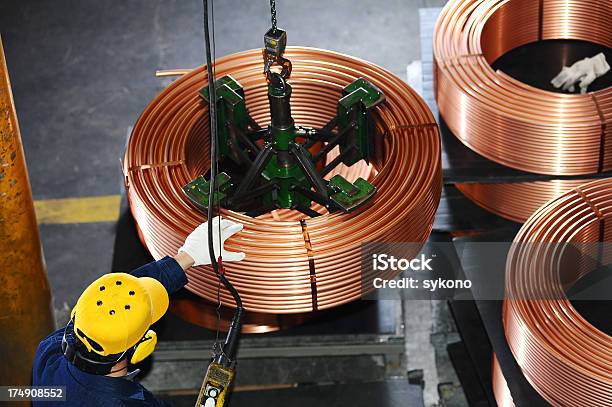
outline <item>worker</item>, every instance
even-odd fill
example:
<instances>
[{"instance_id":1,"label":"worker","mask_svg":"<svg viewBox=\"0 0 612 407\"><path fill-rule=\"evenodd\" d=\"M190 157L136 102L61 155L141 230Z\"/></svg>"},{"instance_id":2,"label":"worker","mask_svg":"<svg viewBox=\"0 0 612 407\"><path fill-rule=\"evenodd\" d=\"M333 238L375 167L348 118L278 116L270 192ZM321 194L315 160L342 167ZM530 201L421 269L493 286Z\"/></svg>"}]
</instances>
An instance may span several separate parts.
<instances>
[{"instance_id":1,"label":"worker","mask_svg":"<svg viewBox=\"0 0 612 407\"><path fill-rule=\"evenodd\" d=\"M191 267L211 264L208 241L208 226L206 222L199 226L188 236L176 255L146 264L130 273L112 273L104 275L90 284L80 296L73 310L68 324L42 340L37 350L33 367L33 386L65 386L65 402L57 402L57 406L163 406L168 404L157 399L141 385L133 380L138 370L131 371L130 367L144 359L152 353L157 342L156 333L149 328L164 315L169 305L169 295L183 287L188 281L185 271ZM219 244L223 247L226 239L243 229L241 224L217 217L213 221L213 238L215 253L219 253ZM245 258L244 253L223 251L222 255L223 261L239 261ZM47 402L40 402L46 407L54 404Z\"/></svg>"}]
</instances>

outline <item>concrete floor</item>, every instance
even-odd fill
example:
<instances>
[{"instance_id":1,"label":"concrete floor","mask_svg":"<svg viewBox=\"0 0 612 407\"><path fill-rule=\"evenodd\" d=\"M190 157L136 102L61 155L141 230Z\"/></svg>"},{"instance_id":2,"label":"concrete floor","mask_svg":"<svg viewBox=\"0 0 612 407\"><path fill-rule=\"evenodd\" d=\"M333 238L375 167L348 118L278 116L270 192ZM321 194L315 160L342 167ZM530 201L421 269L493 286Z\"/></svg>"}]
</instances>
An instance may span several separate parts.
<instances>
[{"instance_id":1,"label":"concrete floor","mask_svg":"<svg viewBox=\"0 0 612 407\"><path fill-rule=\"evenodd\" d=\"M0 32L3 38L35 199L93 196L119 194L122 188L119 162L124 151L126 132L146 105L170 80L154 78L155 69L190 68L203 62L201 2L193 0L106 0L0 1ZM287 30L289 44L325 48L357 56L383 66L404 79L408 63L420 59L419 38L419 8L444 5L445 0L337 0L279 1L277 7L279 26ZM110 271L115 228L113 222L63 225L41 225L41 231L49 275L59 320L63 320L84 286L100 275ZM427 406L437 403L437 382L457 379L435 355L444 348L435 344L455 335L437 304L421 303L407 313L406 332L410 342L408 366L412 369L424 369L428 383L425 396ZM268 1L223 0L215 3L216 55L220 56L246 49L261 47L263 34L270 24ZM431 352L422 352L424 345Z\"/></svg>"}]
</instances>

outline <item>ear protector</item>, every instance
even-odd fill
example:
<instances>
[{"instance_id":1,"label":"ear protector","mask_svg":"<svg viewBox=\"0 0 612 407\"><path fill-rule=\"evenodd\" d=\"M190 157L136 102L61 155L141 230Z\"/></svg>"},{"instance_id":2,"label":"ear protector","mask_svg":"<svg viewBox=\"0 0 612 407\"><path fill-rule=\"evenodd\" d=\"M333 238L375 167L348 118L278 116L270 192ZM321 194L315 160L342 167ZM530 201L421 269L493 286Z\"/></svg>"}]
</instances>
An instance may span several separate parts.
<instances>
[{"instance_id":1,"label":"ear protector","mask_svg":"<svg viewBox=\"0 0 612 407\"><path fill-rule=\"evenodd\" d=\"M72 319L65 329L62 340L62 351L65 357L80 370L90 374L101 375L106 375L112 372L112 367L127 357L130 364L135 364L140 362L152 354L157 343L157 334L152 330L148 330L138 343L111 360L107 361L101 361L95 360L82 353L76 345L76 341L81 339L74 335L73 329L73 321Z\"/></svg>"},{"instance_id":2,"label":"ear protector","mask_svg":"<svg viewBox=\"0 0 612 407\"><path fill-rule=\"evenodd\" d=\"M130 358L130 363L135 364L140 362L152 354L154 350L157 343L157 334L152 330L148 330L141 340L132 348L133 350L132 354Z\"/></svg>"}]
</instances>

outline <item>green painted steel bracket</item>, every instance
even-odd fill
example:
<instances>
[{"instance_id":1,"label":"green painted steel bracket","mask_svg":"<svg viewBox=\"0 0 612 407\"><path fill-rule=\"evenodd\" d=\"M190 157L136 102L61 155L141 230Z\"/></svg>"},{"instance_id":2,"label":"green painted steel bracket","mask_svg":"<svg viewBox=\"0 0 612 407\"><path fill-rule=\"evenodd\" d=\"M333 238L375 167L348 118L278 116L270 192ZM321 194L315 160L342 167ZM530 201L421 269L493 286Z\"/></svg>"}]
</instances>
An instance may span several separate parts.
<instances>
[{"instance_id":1,"label":"green painted steel bracket","mask_svg":"<svg viewBox=\"0 0 612 407\"><path fill-rule=\"evenodd\" d=\"M376 86L363 78L359 78L344 88L342 92L343 96L339 101L337 109L338 129L339 133L346 132L348 133L340 143L340 152L344 154L343 164L350 166L364 158L368 163L370 158L374 153L373 142L374 123L371 117L371 109L385 101L385 96Z\"/></svg>"},{"instance_id":2,"label":"green painted steel bracket","mask_svg":"<svg viewBox=\"0 0 612 407\"><path fill-rule=\"evenodd\" d=\"M292 185L299 185L307 188L311 188L302 170L296 165L286 167L278 164L276 157L273 157L268 164L262 173L262 177L278 187L273 194L265 197L264 202L271 207L275 200L280 208L292 208L298 205L310 206L310 200L292 190Z\"/></svg>"},{"instance_id":3,"label":"green painted steel bracket","mask_svg":"<svg viewBox=\"0 0 612 407\"><path fill-rule=\"evenodd\" d=\"M201 209L207 209L209 204L209 198L210 182L206 180L203 176L200 176L195 179L183 187L183 191L189 200L192 203ZM223 172L216 175L216 185L219 191L215 191L213 195L213 205L219 205L226 197L232 185L230 176L224 172Z\"/></svg>"},{"instance_id":4,"label":"green painted steel bracket","mask_svg":"<svg viewBox=\"0 0 612 407\"><path fill-rule=\"evenodd\" d=\"M234 132L239 131L246 135L248 129L249 117L247 110L244 93L242 86L233 78L229 74L215 81L217 105L217 123L218 145L219 159L230 157L239 164L240 159L232 153L230 146L233 142L236 146L238 137ZM207 86L200 90L200 95L207 103L209 100L209 91Z\"/></svg>"},{"instance_id":5,"label":"green painted steel bracket","mask_svg":"<svg viewBox=\"0 0 612 407\"><path fill-rule=\"evenodd\" d=\"M334 193L330 195L330 199L341 209L346 212L349 212L359 207L371 198L376 193L376 188L371 184L362 178L359 178L352 184L340 175L336 175L329 180L329 187Z\"/></svg>"}]
</instances>

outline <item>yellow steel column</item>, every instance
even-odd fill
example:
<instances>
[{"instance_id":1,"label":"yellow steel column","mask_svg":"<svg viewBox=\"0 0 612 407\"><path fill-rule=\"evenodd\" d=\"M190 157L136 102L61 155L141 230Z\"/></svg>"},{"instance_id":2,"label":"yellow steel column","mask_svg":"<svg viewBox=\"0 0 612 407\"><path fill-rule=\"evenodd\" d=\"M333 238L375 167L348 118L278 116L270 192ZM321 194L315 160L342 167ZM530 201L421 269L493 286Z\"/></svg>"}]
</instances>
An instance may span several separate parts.
<instances>
[{"instance_id":1,"label":"yellow steel column","mask_svg":"<svg viewBox=\"0 0 612 407\"><path fill-rule=\"evenodd\" d=\"M31 372L34 353L40 340L52 331L54 325L50 306L51 300L49 285L47 279L26 164L8 75L2 42L0 37L0 385L28 385L31 381Z\"/></svg>"}]
</instances>

